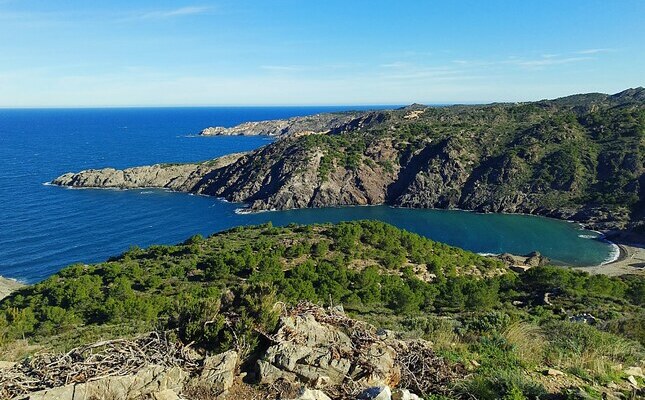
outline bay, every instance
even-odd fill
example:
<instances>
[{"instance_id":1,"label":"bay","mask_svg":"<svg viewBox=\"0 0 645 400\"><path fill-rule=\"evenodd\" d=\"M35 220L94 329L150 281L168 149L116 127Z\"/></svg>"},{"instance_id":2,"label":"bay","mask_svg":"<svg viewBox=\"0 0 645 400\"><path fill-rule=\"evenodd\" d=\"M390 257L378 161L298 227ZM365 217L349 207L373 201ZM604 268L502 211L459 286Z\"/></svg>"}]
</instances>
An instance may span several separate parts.
<instances>
[{"instance_id":1,"label":"bay","mask_svg":"<svg viewBox=\"0 0 645 400\"><path fill-rule=\"evenodd\" d=\"M147 189L131 191L59 188L42 184L63 173L91 168L113 167L117 168L166 162L189 162L209 159L234 152L250 150L270 143L271 137L194 137L195 133L208 126L231 126L245 122L343 110L375 107L256 107L84 109L0 109L0 275L32 283L43 279L67 265L77 262L99 262L122 252L132 245L145 246L179 242L196 233L208 234L239 225L272 222L276 225L295 223L333 222L356 219L378 219L443 242L481 253L526 253L536 250L561 263L576 265L595 265L615 256L615 247L601 240L596 233L582 230L576 224L544 218L519 215L485 215L460 211L396 209L385 206L314 209L252 214L234 213L241 206L212 198Z\"/></svg>"}]
</instances>

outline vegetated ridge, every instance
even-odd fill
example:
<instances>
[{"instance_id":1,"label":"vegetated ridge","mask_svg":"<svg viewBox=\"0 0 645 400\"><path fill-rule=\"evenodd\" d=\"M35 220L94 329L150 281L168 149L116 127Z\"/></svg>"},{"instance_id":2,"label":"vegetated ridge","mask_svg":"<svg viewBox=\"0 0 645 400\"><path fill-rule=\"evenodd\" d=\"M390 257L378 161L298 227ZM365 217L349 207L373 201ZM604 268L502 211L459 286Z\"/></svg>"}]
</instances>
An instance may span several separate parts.
<instances>
[{"instance_id":1,"label":"vegetated ridge","mask_svg":"<svg viewBox=\"0 0 645 400\"><path fill-rule=\"evenodd\" d=\"M282 137L273 143L238 157L235 161L217 167L202 163L187 168L187 174L199 179L186 179L186 175L169 177L155 172L151 175L145 170L129 170L113 181L114 170L92 170L66 174L52 181L58 185L88 187L129 187L142 184L222 197L230 201L246 203L251 211L333 206L387 204L392 206L422 208L455 208L485 212L529 213L579 221L598 229L619 228L644 222L645 214L645 89L637 88L610 95L594 93L534 102L469 106L429 107L418 105L392 110L309 117L305 131L297 128L303 119L295 119L293 132L288 121L277 121ZM150 179L138 179L138 172L149 174ZM252 132L275 134L261 129ZM178 181L190 183L177 186Z\"/></svg>"},{"instance_id":2,"label":"vegetated ridge","mask_svg":"<svg viewBox=\"0 0 645 400\"><path fill-rule=\"evenodd\" d=\"M19 361L15 364L0 363L0 396L59 400L110 395L120 398L177 398L177 393L189 399L244 398L354 399L366 390L386 392L380 399L422 397L433 399L537 399L608 398L642 395L642 364L645 357L645 279L641 276L609 277L560 268L536 267L517 274L500 261L438 243L380 222L358 221L338 224L274 227L270 224L232 229L206 238L197 235L176 246L153 246L145 250L135 248L106 262L93 265L74 264L36 285L22 288L0 302L0 359ZM390 388L396 388L396 396L388 396Z\"/></svg>"}]
</instances>

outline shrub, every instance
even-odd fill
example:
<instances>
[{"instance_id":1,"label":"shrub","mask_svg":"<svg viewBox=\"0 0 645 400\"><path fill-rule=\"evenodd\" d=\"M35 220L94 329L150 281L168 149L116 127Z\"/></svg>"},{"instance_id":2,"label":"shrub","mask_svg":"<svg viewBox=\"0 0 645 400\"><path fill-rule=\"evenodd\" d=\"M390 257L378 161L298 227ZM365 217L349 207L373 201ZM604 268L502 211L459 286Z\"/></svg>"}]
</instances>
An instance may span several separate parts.
<instances>
[{"instance_id":1,"label":"shrub","mask_svg":"<svg viewBox=\"0 0 645 400\"><path fill-rule=\"evenodd\" d=\"M468 398L474 398L480 400L518 400L539 399L547 393L544 387L538 382L533 381L517 370L498 370L486 375L479 375L465 381L457 385L457 391Z\"/></svg>"}]
</instances>

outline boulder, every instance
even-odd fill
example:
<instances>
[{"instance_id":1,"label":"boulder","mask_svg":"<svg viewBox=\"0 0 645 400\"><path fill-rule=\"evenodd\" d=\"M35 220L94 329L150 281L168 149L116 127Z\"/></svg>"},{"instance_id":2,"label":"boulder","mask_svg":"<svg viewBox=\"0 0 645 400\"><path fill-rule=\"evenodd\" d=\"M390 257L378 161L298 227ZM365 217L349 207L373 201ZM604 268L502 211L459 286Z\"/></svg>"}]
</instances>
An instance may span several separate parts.
<instances>
[{"instance_id":1,"label":"boulder","mask_svg":"<svg viewBox=\"0 0 645 400\"><path fill-rule=\"evenodd\" d=\"M282 318L276 337L278 344L270 347L264 357L259 361L260 383L270 384L279 379L284 379L292 381L296 378L307 383L313 383L324 379L332 385L340 384L348 373L352 362L342 356L352 353L352 343L347 335L328 325L321 324L311 315L304 316L288 317Z\"/></svg>"},{"instance_id":2,"label":"boulder","mask_svg":"<svg viewBox=\"0 0 645 400\"><path fill-rule=\"evenodd\" d=\"M546 370L545 373L546 375L551 376L561 376L565 375L564 372L560 371L559 370L550 368L551 369Z\"/></svg>"},{"instance_id":3,"label":"boulder","mask_svg":"<svg viewBox=\"0 0 645 400\"><path fill-rule=\"evenodd\" d=\"M627 381L635 388L638 389L638 383L634 377L635 376L630 375L627 377Z\"/></svg>"},{"instance_id":4,"label":"boulder","mask_svg":"<svg viewBox=\"0 0 645 400\"><path fill-rule=\"evenodd\" d=\"M331 400L331 398L325 394L325 393L320 390L314 390L305 388L301 392L298 397L293 400Z\"/></svg>"},{"instance_id":5,"label":"boulder","mask_svg":"<svg viewBox=\"0 0 645 400\"><path fill-rule=\"evenodd\" d=\"M627 375L632 375L636 377L645 378L645 376L641 367L629 367L624 370L624 373Z\"/></svg>"},{"instance_id":6,"label":"boulder","mask_svg":"<svg viewBox=\"0 0 645 400\"><path fill-rule=\"evenodd\" d=\"M377 338L370 342L361 342L360 346L355 345L347 334L337 327L317 320L311 313L303 315L282 317L275 338L277 343L269 348L258 364L261 384L271 384L281 379L291 382L301 382L317 388L340 385L348 377L363 387L373 386L379 384L396 385L400 380L400 368L396 363L396 350L385 341Z\"/></svg>"},{"instance_id":7,"label":"boulder","mask_svg":"<svg viewBox=\"0 0 645 400\"><path fill-rule=\"evenodd\" d=\"M182 400L179 396L174 390L170 389L167 389L162 391L153 393L151 396L153 400Z\"/></svg>"},{"instance_id":8,"label":"boulder","mask_svg":"<svg viewBox=\"0 0 645 400\"><path fill-rule=\"evenodd\" d=\"M391 389L387 386L379 386L377 387L371 387L364 390L357 398L359 400L392 400L392 394Z\"/></svg>"},{"instance_id":9,"label":"boulder","mask_svg":"<svg viewBox=\"0 0 645 400\"><path fill-rule=\"evenodd\" d=\"M392 392L392 400L423 400L419 396L413 393L406 389L394 389Z\"/></svg>"},{"instance_id":10,"label":"boulder","mask_svg":"<svg viewBox=\"0 0 645 400\"><path fill-rule=\"evenodd\" d=\"M542 256L539 252L535 251L530 253L525 256L526 258L525 264L531 267L536 267L545 265L549 263L551 261L546 257Z\"/></svg>"},{"instance_id":11,"label":"boulder","mask_svg":"<svg viewBox=\"0 0 645 400\"><path fill-rule=\"evenodd\" d=\"M217 391L227 391L233 384L238 359L238 355L235 351L231 350L223 353L205 358L203 369L200 376L200 382L207 384L213 389Z\"/></svg>"},{"instance_id":12,"label":"boulder","mask_svg":"<svg viewBox=\"0 0 645 400\"><path fill-rule=\"evenodd\" d=\"M174 391L175 393L180 392L188 376L187 372L178 367L166 367L155 365L150 365L139 370L136 374L108 377L89 382L43 390L29 394L25 399L34 400L81 400L94 398L101 399L114 399L131 400L150 397L161 392Z\"/></svg>"}]
</instances>

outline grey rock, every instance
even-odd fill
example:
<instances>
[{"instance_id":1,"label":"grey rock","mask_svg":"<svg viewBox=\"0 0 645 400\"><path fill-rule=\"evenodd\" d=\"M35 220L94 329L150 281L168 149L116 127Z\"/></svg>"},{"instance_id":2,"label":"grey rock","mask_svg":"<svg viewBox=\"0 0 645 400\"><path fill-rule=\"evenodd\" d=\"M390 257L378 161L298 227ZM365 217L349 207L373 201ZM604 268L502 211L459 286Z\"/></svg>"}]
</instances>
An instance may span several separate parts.
<instances>
[{"instance_id":1,"label":"grey rock","mask_svg":"<svg viewBox=\"0 0 645 400\"><path fill-rule=\"evenodd\" d=\"M363 400L392 400L392 394L391 389L387 386L380 386L376 387L371 387L364 390L356 399Z\"/></svg>"},{"instance_id":2,"label":"grey rock","mask_svg":"<svg viewBox=\"0 0 645 400\"><path fill-rule=\"evenodd\" d=\"M366 387L384 382L397 384L400 379L400 367L395 364L396 354L394 349L382 341L376 341L357 354L349 336L336 327L317 321L313 315L307 314L303 316L288 316L281 319L278 331L274 337L278 342L269 348L258 364L261 384L271 384L280 379L292 382L303 382L315 387L324 387L342 384L348 376L358 384Z\"/></svg>"},{"instance_id":3,"label":"grey rock","mask_svg":"<svg viewBox=\"0 0 645 400\"><path fill-rule=\"evenodd\" d=\"M331 400L331 398L325 394L325 393L320 390L316 390L304 388L301 392L297 398L293 399L294 400Z\"/></svg>"},{"instance_id":4,"label":"grey rock","mask_svg":"<svg viewBox=\"0 0 645 400\"><path fill-rule=\"evenodd\" d=\"M542 266L547 264L551 261L546 257L545 257L538 252L536 251L526 255L526 259L525 263L527 266L534 267Z\"/></svg>"},{"instance_id":5,"label":"grey rock","mask_svg":"<svg viewBox=\"0 0 645 400\"><path fill-rule=\"evenodd\" d=\"M623 372L627 375L631 375L642 378L645 378L645 376L641 367L639 367L633 366L635 367L631 367L625 368Z\"/></svg>"},{"instance_id":6,"label":"grey rock","mask_svg":"<svg viewBox=\"0 0 645 400\"><path fill-rule=\"evenodd\" d=\"M177 367L167 367L150 365L131 375L108 377L84 383L53 388L32 393L23 398L31 400L82 400L92 398L104 399L135 400L169 390L179 393L188 377L188 373Z\"/></svg>"},{"instance_id":7,"label":"grey rock","mask_svg":"<svg viewBox=\"0 0 645 400\"><path fill-rule=\"evenodd\" d=\"M0 362L0 370L9 370L13 368L16 364L15 362L1 361Z\"/></svg>"},{"instance_id":8,"label":"grey rock","mask_svg":"<svg viewBox=\"0 0 645 400\"><path fill-rule=\"evenodd\" d=\"M55 185L82 188L108 188L125 189L148 188L161 188L184 192L198 192L199 185L203 178L215 170L226 166L242 157L243 153L237 153L218 158L208 162L191 164L159 164L118 170L111 168L86 170L76 173L67 173L58 177L51 182Z\"/></svg>"},{"instance_id":9,"label":"grey rock","mask_svg":"<svg viewBox=\"0 0 645 400\"><path fill-rule=\"evenodd\" d=\"M545 371L545 373L546 375L551 376L564 376L565 374L565 373L556 369L553 369L551 368Z\"/></svg>"},{"instance_id":10,"label":"grey rock","mask_svg":"<svg viewBox=\"0 0 645 400\"><path fill-rule=\"evenodd\" d=\"M14 291L19 289L25 285L15 280L11 279L4 278L0 276L0 300L6 297Z\"/></svg>"},{"instance_id":11,"label":"grey rock","mask_svg":"<svg viewBox=\"0 0 645 400\"><path fill-rule=\"evenodd\" d=\"M151 398L154 400L182 400L179 396L174 390L170 389L167 389L162 391L153 393L151 394Z\"/></svg>"},{"instance_id":12,"label":"grey rock","mask_svg":"<svg viewBox=\"0 0 645 400\"><path fill-rule=\"evenodd\" d=\"M206 384L213 389L217 391L226 391L233 385L238 358L238 355L235 351L231 350L224 353L208 357L205 359L203 368L200 377L201 383Z\"/></svg>"},{"instance_id":13,"label":"grey rock","mask_svg":"<svg viewBox=\"0 0 645 400\"><path fill-rule=\"evenodd\" d=\"M285 317L281 319L281 326L276 336L280 342L269 348L259 365L261 382L269 384L280 378L292 379L296 377L301 381L313 383L323 377L331 384L340 384L348 373L352 363L346 359L333 357L335 348L342 354L351 350L351 341L347 335L331 327L318 323L311 314L304 317ZM296 340L292 340L295 336Z\"/></svg>"}]
</instances>

